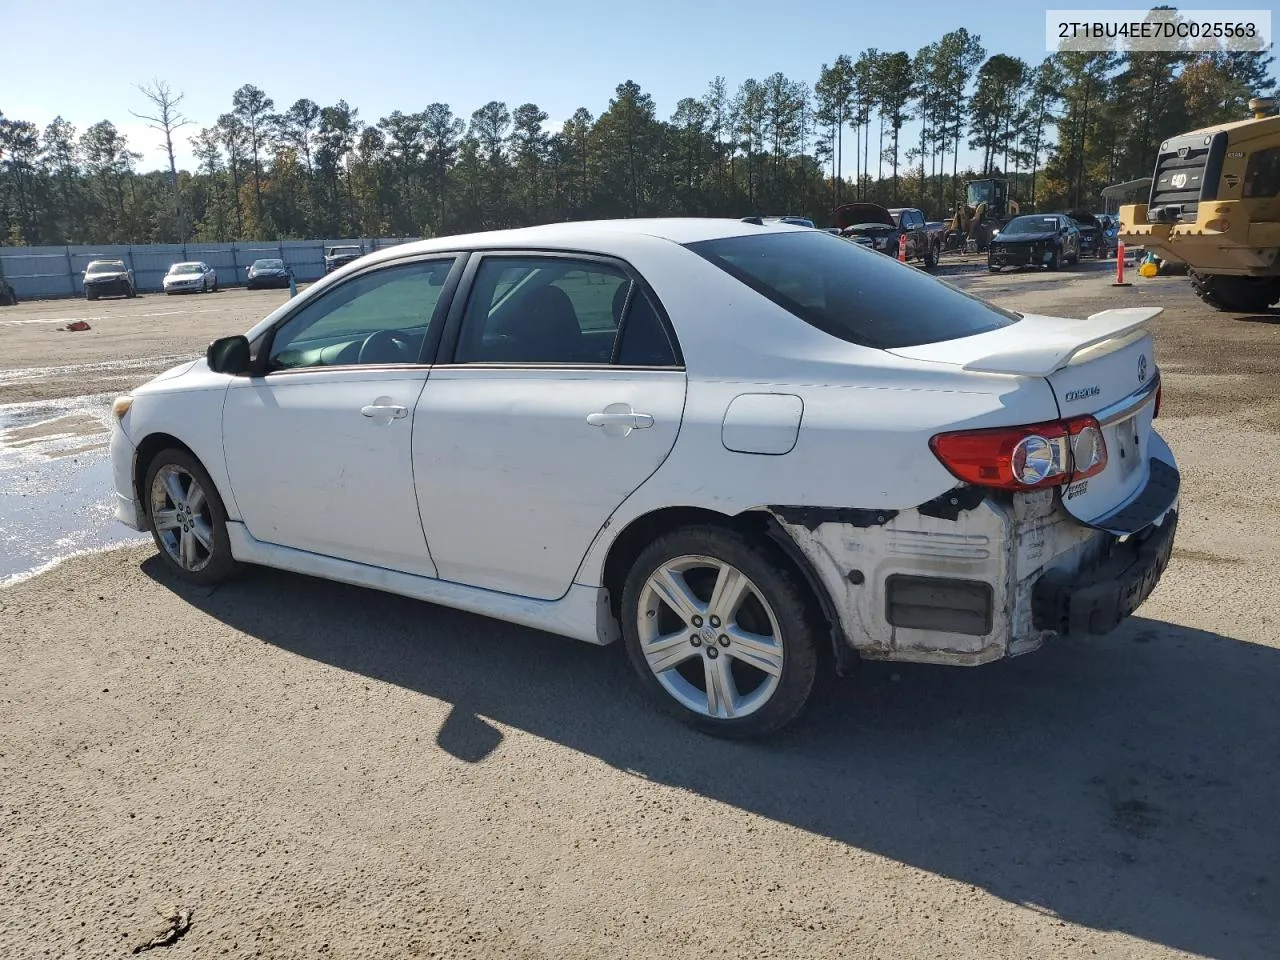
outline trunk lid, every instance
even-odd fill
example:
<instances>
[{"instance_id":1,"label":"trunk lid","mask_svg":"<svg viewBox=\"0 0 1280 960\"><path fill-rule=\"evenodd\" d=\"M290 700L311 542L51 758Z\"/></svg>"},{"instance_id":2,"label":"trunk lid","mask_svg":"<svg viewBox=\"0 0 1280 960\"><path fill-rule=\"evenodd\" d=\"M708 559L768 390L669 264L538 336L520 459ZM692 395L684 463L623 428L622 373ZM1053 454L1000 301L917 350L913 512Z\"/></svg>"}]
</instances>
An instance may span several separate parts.
<instances>
[{"instance_id":1,"label":"trunk lid","mask_svg":"<svg viewBox=\"0 0 1280 960\"><path fill-rule=\"evenodd\" d=\"M1125 534L1153 520L1124 510L1145 489L1151 476L1150 457L1164 460L1167 449L1152 430L1159 376L1153 354L1153 339L1145 324L1164 310L1158 306L1109 309L1080 320L1033 315L998 330L952 341L891 350L893 354L912 359L953 364L975 373L1041 377L1050 383L1063 420L1088 414L1098 418L1106 444L1107 462L1102 472L1062 489L1062 506L1080 521Z\"/></svg>"}]
</instances>

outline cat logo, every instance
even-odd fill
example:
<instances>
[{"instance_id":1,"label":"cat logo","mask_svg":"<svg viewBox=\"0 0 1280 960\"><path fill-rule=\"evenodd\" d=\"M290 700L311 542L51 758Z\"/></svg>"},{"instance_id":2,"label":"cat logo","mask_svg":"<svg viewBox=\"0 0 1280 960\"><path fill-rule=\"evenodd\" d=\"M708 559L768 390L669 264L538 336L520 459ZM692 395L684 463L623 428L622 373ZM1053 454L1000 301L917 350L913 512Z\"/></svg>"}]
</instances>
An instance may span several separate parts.
<instances>
[{"instance_id":1,"label":"cat logo","mask_svg":"<svg viewBox=\"0 0 1280 960\"><path fill-rule=\"evenodd\" d=\"M1178 189L1185 187L1187 182L1187 175L1184 173L1179 173L1172 176L1171 181L1171 186Z\"/></svg>"},{"instance_id":2,"label":"cat logo","mask_svg":"<svg viewBox=\"0 0 1280 960\"><path fill-rule=\"evenodd\" d=\"M1224 182L1228 188L1234 188L1239 182L1239 176L1232 174L1228 174L1224 176Z\"/></svg>"}]
</instances>

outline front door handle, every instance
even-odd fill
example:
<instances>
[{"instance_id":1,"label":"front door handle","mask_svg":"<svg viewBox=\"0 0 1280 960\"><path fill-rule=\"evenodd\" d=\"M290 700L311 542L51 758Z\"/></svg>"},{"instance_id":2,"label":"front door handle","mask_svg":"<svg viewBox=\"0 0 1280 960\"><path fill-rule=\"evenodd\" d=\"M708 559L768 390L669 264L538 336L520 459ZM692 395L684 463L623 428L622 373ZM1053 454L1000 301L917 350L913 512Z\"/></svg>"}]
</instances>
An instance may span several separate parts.
<instances>
[{"instance_id":1,"label":"front door handle","mask_svg":"<svg viewBox=\"0 0 1280 960\"><path fill-rule=\"evenodd\" d=\"M399 419L407 416L407 407L396 405L386 405L372 404L362 407L361 412L363 416L371 418L390 417L388 418Z\"/></svg>"},{"instance_id":2,"label":"front door handle","mask_svg":"<svg viewBox=\"0 0 1280 960\"><path fill-rule=\"evenodd\" d=\"M594 426L619 426L634 429L641 429L653 427L654 421L652 415L642 413L598 412L587 415L587 424Z\"/></svg>"}]
</instances>

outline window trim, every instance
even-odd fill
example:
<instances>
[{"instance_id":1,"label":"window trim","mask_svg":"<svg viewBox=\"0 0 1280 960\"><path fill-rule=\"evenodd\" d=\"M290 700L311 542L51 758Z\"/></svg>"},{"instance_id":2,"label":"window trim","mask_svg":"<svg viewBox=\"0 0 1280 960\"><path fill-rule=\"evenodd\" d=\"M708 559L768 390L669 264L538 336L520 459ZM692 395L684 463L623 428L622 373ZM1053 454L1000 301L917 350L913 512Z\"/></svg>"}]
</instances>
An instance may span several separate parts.
<instances>
[{"instance_id":1,"label":"window trim","mask_svg":"<svg viewBox=\"0 0 1280 960\"><path fill-rule=\"evenodd\" d=\"M685 361L669 315L650 285L630 263L614 255L560 248L559 249L519 248L496 248L472 251L453 297L433 366L452 370L531 369L570 370L681 371L685 369ZM606 363L495 362L460 362L455 359L462 326L471 297L475 294L477 273L486 260L532 259L563 259L602 264L618 270L631 281L631 287L614 343L610 361ZM623 365L616 362L630 314L630 307L638 290L645 295L658 319L676 362L672 365Z\"/></svg>"},{"instance_id":2,"label":"window trim","mask_svg":"<svg viewBox=\"0 0 1280 960\"><path fill-rule=\"evenodd\" d=\"M430 367L439 347L444 321L468 262L469 254L465 251L442 251L412 255L368 265L333 284L315 297L309 297L284 314L260 336L248 376L254 379L326 371L343 371L381 369L410 369ZM347 284L381 271L412 264L447 260L453 259L429 323L422 349L416 362L401 364L347 364L318 367L302 367L271 371L266 368L277 332L301 312Z\"/></svg>"}]
</instances>

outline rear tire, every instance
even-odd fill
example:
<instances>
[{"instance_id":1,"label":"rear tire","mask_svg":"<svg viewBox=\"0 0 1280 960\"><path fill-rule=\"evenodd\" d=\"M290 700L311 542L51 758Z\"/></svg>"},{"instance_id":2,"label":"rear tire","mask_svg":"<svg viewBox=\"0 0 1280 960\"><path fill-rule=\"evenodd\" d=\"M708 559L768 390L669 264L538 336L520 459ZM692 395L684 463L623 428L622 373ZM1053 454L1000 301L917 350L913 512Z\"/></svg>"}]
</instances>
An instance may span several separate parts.
<instances>
[{"instance_id":1,"label":"rear tire","mask_svg":"<svg viewBox=\"0 0 1280 960\"><path fill-rule=\"evenodd\" d=\"M782 558L767 547L733 530L700 524L660 536L639 555L627 577L621 601L623 640L632 667L658 708L703 733L724 738L755 738L777 732L798 718L811 701L819 679L821 634L809 593Z\"/></svg>"},{"instance_id":2,"label":"rear tire","mask_svg":"<svg viewBox=\"0 0 1280 960\"><path fill-rule=\"evenodd\" d=\"M1193 289L1201 300L1221 311L1243 313L1265 311L1280 300L1280 277L1248 277L1201 274L1191 271L1190 276Z\"/></svg>"},{"instance_id":3,"label":"rear tire","mask_svg":"<svg viewBox=\"0 0 1280 960\"><path fill-rule=\"evenodd\" d=\"M185 581L202 585L218 584L239 572L241 566L232 556L227 528L227 516L224 504L211 478L198 460L184 449L166 448L156 455L148 466L141 494L154 542L167 569Z\"/></svg>"}]
</instances>

